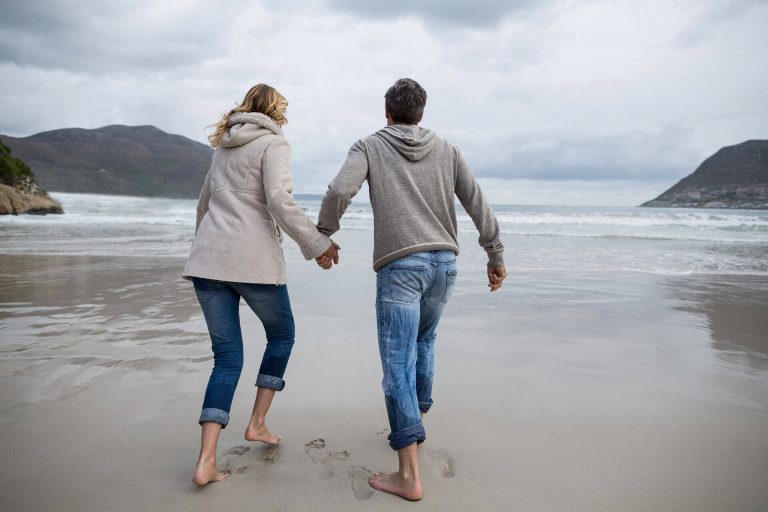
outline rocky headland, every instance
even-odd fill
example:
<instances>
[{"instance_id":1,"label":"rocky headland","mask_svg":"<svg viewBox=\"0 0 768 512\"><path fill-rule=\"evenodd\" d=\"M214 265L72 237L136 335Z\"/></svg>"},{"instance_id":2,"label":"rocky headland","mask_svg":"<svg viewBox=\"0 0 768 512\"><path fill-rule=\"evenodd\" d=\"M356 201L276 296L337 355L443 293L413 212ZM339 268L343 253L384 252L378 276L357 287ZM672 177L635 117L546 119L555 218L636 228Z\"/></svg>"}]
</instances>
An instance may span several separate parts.
<instances>
[{"instance_id":1,"label":"rocky headland","mask_svg":"<svg viewBox=\"0 0 768 512\"><path fill-rule=\"evenodd\" d=\"M0 215L7 214L46 214L50 213L59 214L64 213L60 204L48 195L46 191L37 185L34 175L29 167L21 160L12 156L9 148L0 142Z\"/></svg>"},{"instance_id":2,"label":"rocky headland","mask_svg":"<svg viewBox=\"0 0 768 512\"><path fill-rule=\"evenodd\" d=\"M715 208L768 209L768 140L749 140L740 144L724 147L702 162L694 172L680 181L655 199L640 205L648 207L692 207Z\"/></svg>"}]
</instances>

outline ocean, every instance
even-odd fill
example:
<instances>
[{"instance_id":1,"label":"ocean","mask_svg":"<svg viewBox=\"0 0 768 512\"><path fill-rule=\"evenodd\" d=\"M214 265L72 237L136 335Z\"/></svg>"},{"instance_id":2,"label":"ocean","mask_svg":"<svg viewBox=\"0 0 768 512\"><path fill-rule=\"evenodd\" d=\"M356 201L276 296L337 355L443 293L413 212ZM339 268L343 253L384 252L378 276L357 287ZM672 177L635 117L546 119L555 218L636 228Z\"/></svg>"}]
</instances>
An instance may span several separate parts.
<instances>
[{"instance_id":1,"label":"ocean","mask_svg":"<svg viewBox=\"0 0 768 512\"><path fill-rule=\"evenodd\" d=\"M768 275L768 211L639 208L635 207L533 206L496 204L493 208L501 226L508 264L515 272L568 271L640 272L667 275L718 274ZM187 256L194 234L196 200L134 197L87 194L53 193L67 211L64 215L0 217L0 253L9 254L181 257ZM483 253L477 247L473 222L458 206L457 211L461 235L462 257L475 265L483 264ZM373 231L373 216L369 203L356 199L342 220L342 230ZM322 195L297 195L297 199L310 217L317 219ZM286 256L298 252L294 243L285 240Z\"/></svg>"}]
</instances>

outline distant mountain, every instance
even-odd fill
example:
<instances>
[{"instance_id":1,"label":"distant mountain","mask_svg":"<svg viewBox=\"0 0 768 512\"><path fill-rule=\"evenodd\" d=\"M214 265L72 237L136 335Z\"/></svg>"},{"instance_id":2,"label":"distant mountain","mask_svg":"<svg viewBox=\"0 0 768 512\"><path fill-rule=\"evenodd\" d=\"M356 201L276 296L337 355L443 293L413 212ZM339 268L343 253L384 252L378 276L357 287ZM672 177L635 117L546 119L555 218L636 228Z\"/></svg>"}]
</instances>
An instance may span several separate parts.
<instances>
[{"instance_id":1,"label":"distant mountain","mask_svg":"<svg viewBox=\"0 0 768 512\"><path fill-rule=\"evenodd\" d=\"M0 140L10 148L16 156L26 161L31 168L41 186L52 191L191 198L198 196L211 161L212 148L179 135L169 134L153 126L135 126L111 125L96 129L68 128L44 132L21 138L0 135Z\"/></svg>"},{"instance_id":2,"label":"distant mountain","mask_svg":"<svg viewBox=\"0 0 768 512\"><path fill-rule=\"evenodd\" d=\"M692 173L655 199L647 202L640 206L661 207L698 207L768 209L768 140L750 140L740 144L724 147L708 158Z\"/></svg>"},{"instance_id":3,"label":"distant mountain","mask_svg":"<svg viewBox=\"0 0 768 512\"><path fill-rule=\"evenodd\" d=\"M0 215L9 214L31 213L32 214L63 213L61 206L58 202L48 196L47 192L39 187L31 170L23 161L13 156L10 149L0 142Z\"/></svg>"}]
</instances>

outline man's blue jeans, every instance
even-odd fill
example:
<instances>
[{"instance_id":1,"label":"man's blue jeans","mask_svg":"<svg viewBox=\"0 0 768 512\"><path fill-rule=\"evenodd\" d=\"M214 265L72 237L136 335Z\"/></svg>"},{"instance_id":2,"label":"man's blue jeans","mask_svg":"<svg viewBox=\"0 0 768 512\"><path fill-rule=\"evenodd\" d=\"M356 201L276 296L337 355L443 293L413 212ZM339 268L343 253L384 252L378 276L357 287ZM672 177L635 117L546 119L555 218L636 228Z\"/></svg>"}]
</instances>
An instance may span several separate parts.
<instances>
[{"instance_id":1,"label":"man's blue jeans","mask_svg":"<svg viewBox=\"0 0 768 512\"><path fill-rule=\"evenodd\" d=\"M194 277L193 282L196 294L204 315L210 336L214 355L214 367L207 386L199 423L210 421L219 423L226 427L233 398L243 366L243 343L240 323L239 308L241 296L260 320L265 330L267 342L255 386L281 391L285 385L283 378L294 342L295 328L287 287L283 285L274 285L227 282Z\"/></svg>"},{"instance_id":2,"label":"man's blue jeans","mask_svg":"<svg viewBox=\"0 0 768 512\"><path fill-rule=\"evenodd\" d=\"M445 306L449 299L457 277L456 256L452 251L434 251L410 254L386 265L377 271L377 298L376 303L379 347L384 376L382 382L391 432L388 438L392 448L398 450L425 439L426 435L420 417L420 412L426 413L432 405L432 385L434 374L434 348L437 327Z\"/></svg>"}]
</instances>

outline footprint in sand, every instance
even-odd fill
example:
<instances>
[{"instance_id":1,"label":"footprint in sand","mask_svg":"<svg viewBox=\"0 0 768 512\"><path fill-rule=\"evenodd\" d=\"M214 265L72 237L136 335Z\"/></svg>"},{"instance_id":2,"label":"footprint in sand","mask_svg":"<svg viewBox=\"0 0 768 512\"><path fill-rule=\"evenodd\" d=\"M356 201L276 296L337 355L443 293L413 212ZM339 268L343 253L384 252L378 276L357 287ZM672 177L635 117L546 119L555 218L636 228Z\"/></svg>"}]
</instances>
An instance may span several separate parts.
<instances>
[{"instance_id":1,"label":"footprint in sand","mask_svg":"<svg viewBox=\"0 0 768 512\"><path fill-rule=\"evenodd\" d=\"M311 450L316 450L321 449L325 447L325 439L319 438L309 442L305 444L305 452L309 455Z\"/></svg>"},{"instance_id":2,"label":"footprint in sand","mask_svg":"<svg viewBox=\"0 0 768 512\"><path fill-rule=\"evenodd\" d=\"M320 464L321 466L318 478L323 479L327 479L332 478L335 474L333 466L336 462L346 460L349 456L349 452L345 450L337 452L325 451L321 451L326 445L324 439L318 438L305 444L305 451L310 457L313 464Z\"/></svg>"},{"instance_id":3,"label":"footprint in sand","mask_svg":"<svg viewBox=\"0 0 768 512\"><path fill-rule=\"evenodd\" d=\"M376 433L376 436L379 436L388 435L389 431L389 429L388 428L384 428L384 429Z\"/></svg>"},{"instance_id":4,"label":"footprint in sand","mask_svg":"<svg viewBox=\"0 0 768 512\"><path fill-rule=\"evenodd\" d=\"M224 469L225 472L230 471L232 464L236 459L244 454L250 450L250 448L245 446L238 446L231 448L224 452L221 461L221 465Z\"/></svg>"},{"instance_id":5,"label":"footprint in sand","mask_svg":"<svg viewBox=\"0 0 768 512\"><path fill-rule=\"evenodd\" d=\"M350 479L353 492L354 495L357 500L367 500L373 496L373 491L368 482L369 478L372 476L372 472L366 468L361 466L352 466L347 470L347 475Z\"/></svg>"},{"instance_id":6,"label":"footprint in sand","mask_svg":"<svg viewBox=\"0 0 768 512\"><path fill-rule=\"evenodd\" d=\"M262 449L258 455L256 455L256 459L257 463L269 465L273 464L279 460L280 445L275 445L273 446L268 446ZM238 468L235 472L237 474L242 474L253 468L257 464L249 464Z\"/></svg>"},{"instance_id":7,"label":"footprint in sand","mask_svg":"<svg viewBox=\"0 0 768 512\"><path fill-rule=\"evenodd\" d=\"M427 452L433 462L436 468L442 477L447 478L453 477L455 473L454 465L455 459L443 451L437 450Z\"/></svg>"},{"instance_id":8,"label":"footprint in sand","mask_svg":"<svg viewBox=\"0 0 768 512\"><path fill-rule=\"evenodd\" d=\"M266 464L274 464L279 458L280 444L272 446L267 447L261 452L257 458L257 460Z\"/></svg>"}]
</instances>

